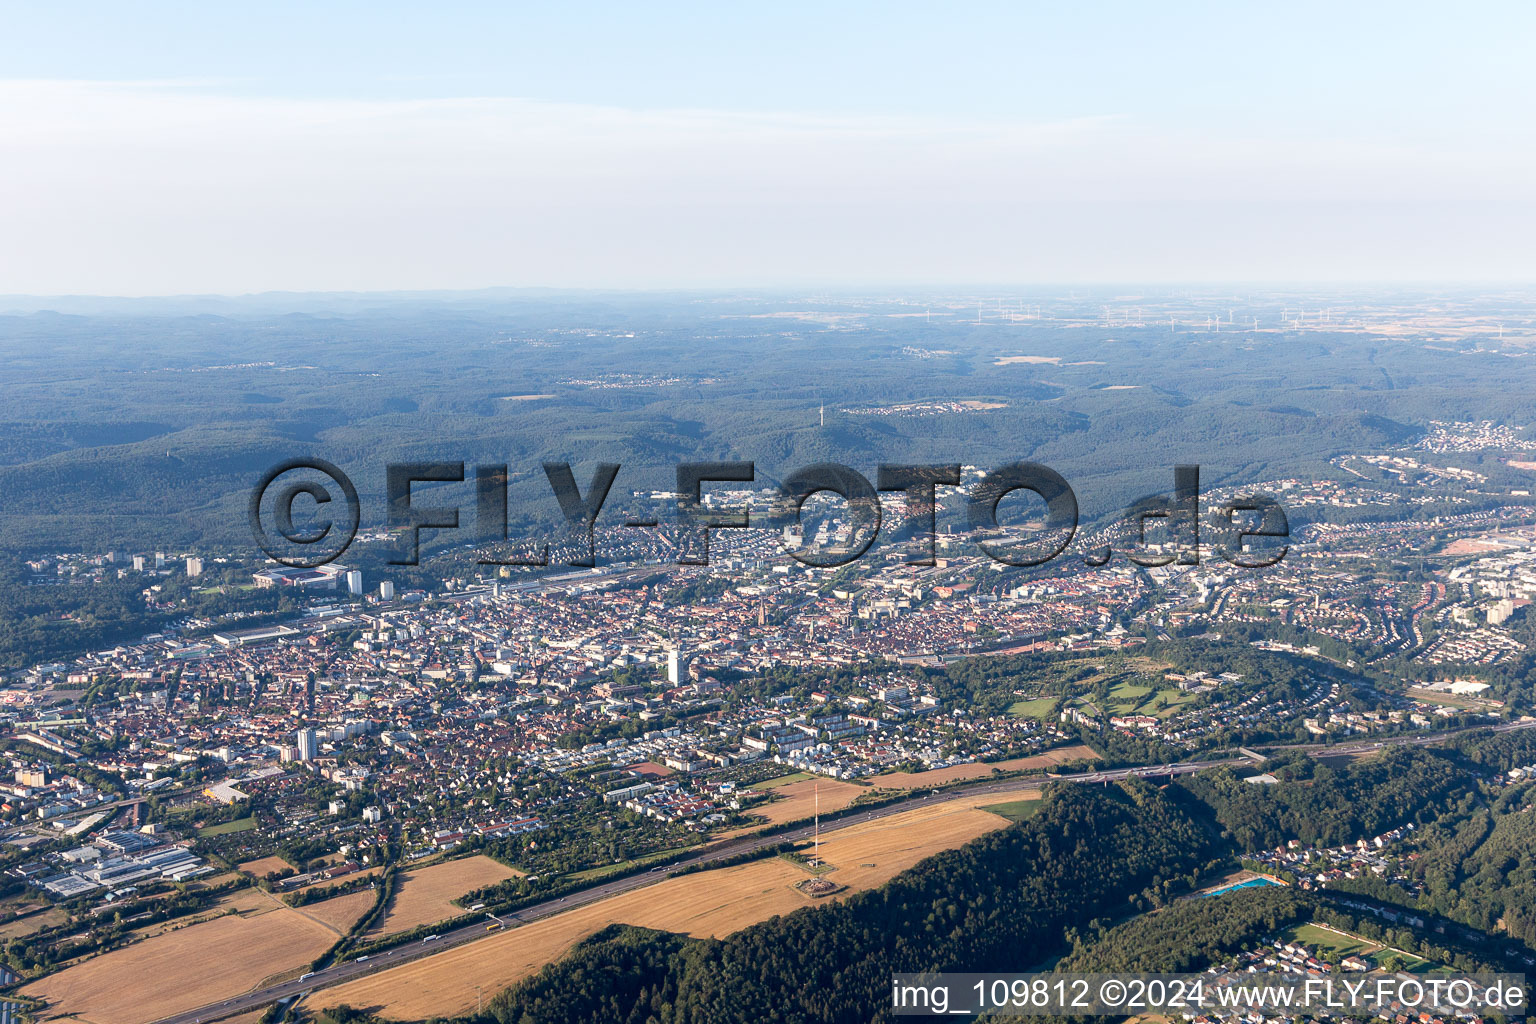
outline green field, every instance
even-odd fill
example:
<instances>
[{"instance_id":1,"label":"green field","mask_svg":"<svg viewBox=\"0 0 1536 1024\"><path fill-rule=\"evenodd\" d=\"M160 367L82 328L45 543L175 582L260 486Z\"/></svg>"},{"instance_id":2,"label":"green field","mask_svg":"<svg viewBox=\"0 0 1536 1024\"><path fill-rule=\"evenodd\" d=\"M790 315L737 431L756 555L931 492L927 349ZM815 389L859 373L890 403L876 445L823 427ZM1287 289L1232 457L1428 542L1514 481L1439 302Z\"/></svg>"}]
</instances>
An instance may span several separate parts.
<instances>
[{"instance_id":1,"label":"green field","mask_svg":"<svg viewBox=\"0 0 1536 1024\"><path fill-rule=\"evenodd\" d=\"M1363 954L1369 951L1380 949L1380 944L1331 931L1314 924L1294 926L1283 934L1283 938L1303 944L1315 953L1321 953L1324 959L1334 961L1352 954Z\"/></svg>"},{"instance_id":2,"label":"green field","mask_svg":"<svg viewBox=\"0 0 1536 1024\"><path fill-rule=\"evenodd\" d=\"M1008 713L1016 717L1024 717L1039 720L1044 720L1053 716L1053 711L1059 698L1055 697L1041 697L1028 700L1020 700L1010 706Z\"/></svg>"},{"instance_id":3,"label":"green field","mask_svg":"<svg viewBox=\"0 0 1536 1024\"><path fill-rule=\"evenodd\" d=\"M198 830L199 837L206 838L247 831L256 828L257 822L253 815L228 822L210 826Z\"/></svg>"},{"instance_id":4,"label":"green field","mask_svg":"<svg viewBox=\"0 0 1536 1024\"><path fill-rule=\"evenodd\" d=\"M1198 700L1200 695L1186 692L1175 689L1158 690L1157 696L1149 703L1148 707L1154 709L1149 712L1160 718L1177 713L1186 706ZM1159 703L1166 705L1159 708Z\"/></svg>"},{"instance_id":5,"label":"green field","mask_svg":"<svg viewBox=\"0 0 1536 1024\"><path fill-rule=\"evenodd\" d=\"M586 882L610 874L627 871L666 857L677 851L663 850L614 864L603 865L564 875L564 879Z\"/></svg>"},{"instance_id":6,"label":"green field","mask_svg":"<svg viewBox=\"0 0 1536 1024\"><path fill-rule=\"evenodd\" d=\"M1109 699L1106 703L1111 715L1146 714L1161 718L1176 713L1183 707L1196 701L1199 695L1182 691L1174 687L1155 687L1126 681L1118 684L1109 690Z\"/></svg>"},{"instance_id":7,"label":"green field","mask_svg":"<svg viewBox=\"0 0 1536 1024\"><path fill-rule=\"evenodd\" d=\"M1041 803L1040 798L1032 798L980 807L980 809L1006 818L1014 822L1024 821L1032 817L1038 810Z\"/></svg>"},{"instance_id":8,"label":"green field","mask_svg":"<svg viewBox=\"0 0 1536 1024\"><path fill-rule=\"evenodd\" d=\"M797 772L790 774L770 779L750 785L746 789L752 791L763 791L777 788L797 782L815 778L811 773Z\"/></svg>"},{"instance_id":9,"label":"green field","mask_svg":"<svg viewBox=\"0 0 1536 1024\"><path fill-rule=\"evenodd\" d=\"M1140 704L1142 700L1153 692L1153 687L1124 681L1119 683L1109 690L1109 697L1111 701L1123 707L1134 707Z\"/></svg>"},{"instance_id":10,"label":"green field","mask_svg":"<svg viewBox=\"0 0 1536 1024\"><path fill-rule=\"evenodd\" d=\"M1381 949L1375 953L1370 954L1368 958L1384 970L1391 971L1405 971L1415 973L1425 973L1444 969L1432 962L1400 950L1390 949Z\"/></svg>"}]
</instances>

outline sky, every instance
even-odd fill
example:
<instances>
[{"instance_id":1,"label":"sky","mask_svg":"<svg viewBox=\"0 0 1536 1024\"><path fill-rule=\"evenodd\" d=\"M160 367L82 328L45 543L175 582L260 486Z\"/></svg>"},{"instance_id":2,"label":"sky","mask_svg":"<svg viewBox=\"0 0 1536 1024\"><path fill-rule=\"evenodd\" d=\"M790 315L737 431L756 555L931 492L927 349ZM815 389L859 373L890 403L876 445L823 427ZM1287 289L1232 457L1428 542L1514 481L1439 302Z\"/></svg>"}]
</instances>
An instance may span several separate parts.
<instances>
[{"instance_id":1,"label":"sky","mask_svg":"<svg viewBox=\"0 0 1536 1024\"><path fill-rule=\"evenodd\" d=\"M0 294L134 295L510 287L631 288L855 287L1122 282L1529 282L1536 279L1536 61L1536 6L1524 3L1436 4L1029 3L989 4L173 4L0 3Z\"/></svg>"}]
</instances>

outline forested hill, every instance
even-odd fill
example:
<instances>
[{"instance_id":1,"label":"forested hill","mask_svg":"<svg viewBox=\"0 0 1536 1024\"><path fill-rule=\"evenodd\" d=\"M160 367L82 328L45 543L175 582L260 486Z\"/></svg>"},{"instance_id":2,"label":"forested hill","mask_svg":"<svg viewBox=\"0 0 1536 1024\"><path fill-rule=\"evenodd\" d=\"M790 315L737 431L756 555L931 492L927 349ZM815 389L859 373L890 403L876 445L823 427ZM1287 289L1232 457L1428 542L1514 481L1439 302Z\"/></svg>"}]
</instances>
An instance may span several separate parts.
<instances>
[{"instance_id":1,"label":"forested hill","mask_svg":"<svg viewBox=\"0 0 1536 1024\"><path fill-rule=\"evenodd\" d=\"M1297 753L1264 766L1280 781L1269 786L1245 781L1254 772L1220 769L1186 777L1178 782L1212 809L1218 821L1244 851L1274 848L1293 838L1309 844L1333 846L1380 834L1409 822L1424 824L1434 820L1476 787L1476 776L1455 755L1399 746L1339 768Z\"/></svg>"},{"instance_id":2,"label":"forested hill","mask_svg":"<svg viewBox=\"0 0 1536 1024\"><path fill-rule=\"evenodd\" d=\"M1057 964L1057 970L1084 972L1172 972L1201 971L1291 925L1311 919L1319 903L1315 897L1290 888L1265 888L1231 892L1217 899L1183 899L1156 913L1139 916L1111 928L1090 929L1077 937L1073 952Z\"/></svg>"},{"instance_id":3,"label":"forested hill","mask_svg":"<svg viewBox=\"0 0 1536 1024\"><path fill-rule=\"evenodd\" d=\"M926 860L880 889L863 892L839 903L814 906L746 928L722 940L691 940L634 929L611 929L498 997L488 1006L487 1017L498 1024L724 1024L768 1021L867 1024L873 1007L887 1006L891 973L910 971L1018 971L1071 949L1068 930L1094 918L1109 920L1161 903L1171 888L1188 884L1218 853L1209 834L1168 797L1144 783L1134 780L1121 789L1059 788L1051 792L1034 818Z\"/></svg>"},{"instance_id":4,"label":"forested hill","mask_svg":"<svg viewBox=\"0 0 1536 1024\"><path fill-rule=\"evenodd\" d=\"M20 552L189 549L253 552L245 502L264 471L287 458L322 457L346 470L361 493L364 530L383 525L385 463L428 460L511 465L511 517L523 525L559 513L538 463L549 460L620 462L622 491L667 488L679 461L749 458L768 483L813 462L838 461L869 474L879 462L965 462L985 467L1025 458L1048 464L1072 482L1086 521L1117 513L1138 497L1168 489L1174 464L1199 462L1205 487L1287 477L1334 478L1330 457L1410 444L1430 421L1476 417L1524 424L1536 366L1493 348L1487 335L1425 346L1422 339L1293 326L1255 334L1192 334L1155 322L1097 323L1110 293L1067 298L1052 290L1037 297L1051 308L1046 319L975 322L942 296L601 295L345 299L191 300L68 314L0 315L6 405L0 425L0 547ZM1292 297L1256 297L1269 324ZM1496 479L1509 467L1479 453L1474 468ZM933 300L932 318L910 315ZM468 539L445 531L447 546Z\"/></svg>"}]
</instances>

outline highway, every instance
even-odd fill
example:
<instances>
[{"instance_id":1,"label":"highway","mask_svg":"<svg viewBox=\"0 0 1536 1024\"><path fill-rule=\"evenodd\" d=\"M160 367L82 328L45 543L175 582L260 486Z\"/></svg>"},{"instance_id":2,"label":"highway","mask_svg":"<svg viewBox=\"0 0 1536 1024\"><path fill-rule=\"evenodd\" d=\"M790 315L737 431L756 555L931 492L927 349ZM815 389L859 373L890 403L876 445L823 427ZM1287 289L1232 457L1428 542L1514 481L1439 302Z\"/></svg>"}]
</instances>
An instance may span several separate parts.
<instances>
[{"instance_id":1,"label":"highway","mask_svg":"<svg viewBox=\"0 0 1536 1024\"><path fill-rule=\"evenodd\" d=\"M153 1022L157 1024L201 1024L382 971L489 936L497 921L510 928L660 882L680 867L712 863L777 844L811 837L812 827L806 826L767 836L754 835L728 841L660 868L603 883L580 891L442 933L439 937L356 960L346 961L295 980L270 985L227 1000ZM1053 776L1045 778L1018 778L980 783L940 792L918 795L884 806L823 822L821 832L826 834L930 804L1019 789L1033 784L1059 780ZM1254 763L1248 757L1229 757L1199 761L1088 772L1058 777L1061 782L1106 783L1131 777L1168 778L1219 766ZM1479 727L1417 736L1396 737L1379 741L1331 745L1302 745L1262 748L1267 750L1298 749L1318 757L1366 754L1391 745L1428 745L1464 733L1491 728ZM1505 732L1536 727L1536 719L1491 727L1492 731Z\"/></svg>"}]
</instances>

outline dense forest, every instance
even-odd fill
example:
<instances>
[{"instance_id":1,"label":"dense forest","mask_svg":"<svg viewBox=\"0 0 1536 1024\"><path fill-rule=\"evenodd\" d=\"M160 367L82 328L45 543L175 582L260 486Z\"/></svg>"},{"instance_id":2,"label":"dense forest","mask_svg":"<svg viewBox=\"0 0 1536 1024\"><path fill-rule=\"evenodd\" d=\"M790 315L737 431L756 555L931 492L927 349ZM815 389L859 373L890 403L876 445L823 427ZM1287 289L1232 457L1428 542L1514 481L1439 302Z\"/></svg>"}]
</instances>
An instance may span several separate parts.
<instances>
[{"instance_id":1,"label":"dense forest","mask_svg":"<svg viewBox=\"0 0 1536 1024\"><path fill-rule=\"evenodd\" d=\"M1415 838L1409 873L1425 887L1416 900L1401 892L1379 891L1371 893L1450 918L1483 932L1510 936L1536 949L1536 786L1527 785L1510 788L1485 801L1450 814L1421 831Z\"/></svg>"},{"instance_id":2,"label":"dense forest","mask_svg":"<svg viewBox=\"0 0 1536 1024\"><path fill-rule=\"evenodd\" d=\"M1392 747L1377 756L1336 766L1296 753L1267 763L1266 770L1280 781L1270 785L1244 781L1254 773L1224 768L1181 778L1178 783L1211 809L1217 821L1240 848L1248 852L1276 847L1293 838L1309 844L1332 846L1379 834L1410 822L1429 823L1475 789L1476 776L1446 755L1409 747Z\"/></svg>"},{"instance_id":3,"label":"dense forest","mask_svg":"<svg viewBox=\"0 0 1536 1024\"><path fill-rule=\"evenodd\" d=\"M1500 772L1536 764L1536 734L1531 731L1511 731L1502 733L1491 734L1486 732L1468 733L1454 738L1449 745L1469 764L1485 771Z\"/></svg>"},{"instance_id":4,"label":"dense forest","mask_svg":"<svg viewBox=\"0 0 1536 1024\"><path fill-rule=\"evenodd\" d=\"M1290 889L1268 887L1236 891L1218 898L1182 900L1152 914L1142 915L1110 928L1089 929L1074 936L1074 950L1056 965L1058 970L1086 972L1178 972L1203 970L1230 954L1248 948L1288 926L1311 918L1317 901Z\"/></svg>"},{"instance_id":5,"label":"dense forest","mask_svg":"<svg viewBox=\"0 0 1536 1024\"><path fill-rule=\"evenodd\" d=\"M164 619L147 608L137 586L129 582L47 586L28 586L24 569L15 564L0 564L0 671L77 656L83 652L138 638Z\"/></svg>"}]
</instances>

